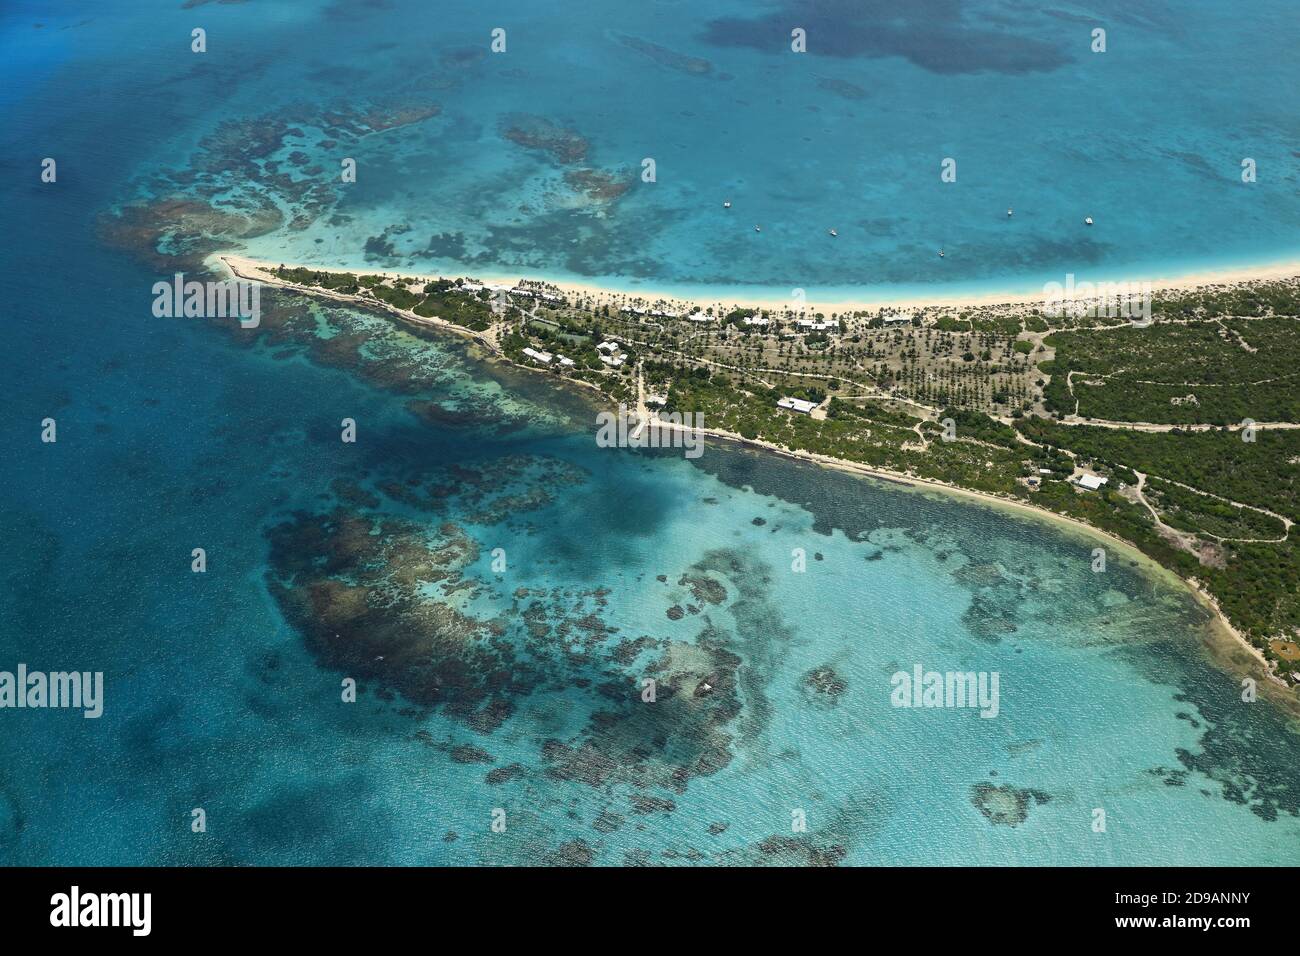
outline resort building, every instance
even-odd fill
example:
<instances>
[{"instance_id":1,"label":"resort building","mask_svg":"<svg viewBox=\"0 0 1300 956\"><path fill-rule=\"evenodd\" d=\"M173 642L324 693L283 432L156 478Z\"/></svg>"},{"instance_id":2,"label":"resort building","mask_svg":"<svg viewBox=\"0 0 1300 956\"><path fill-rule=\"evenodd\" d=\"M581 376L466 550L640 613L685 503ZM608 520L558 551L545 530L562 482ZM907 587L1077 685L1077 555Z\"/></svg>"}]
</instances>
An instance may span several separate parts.
<instances>
[{"instance_id":1,"label":"resort building","mask_svg":"<svg viewBox=\"0 0 1300 956\"><path fill-rule=\"evenodd\" d=\"M524 355L544 365L550 364L553 358L550 353L536 350L530 347L527 347L522 350Z\"/></svg>"},{"instance_id":2,"label":"resort building","mask_svg":"<svg viewBox=\"0 0 1300 956\"><path fill-rule=\"evenodd\" d=\"M554 302L558 302L563 301L563 296L542 290L535 290L519 287L509 289L510 294L515 295L532 298L537 298L545 301Z\"/></svg>"},{"instance_id":3,"label":"resort building","mask_svg":"<svg viewBox=\"0 0 1300 956\"><path fill-rule=\"evenodd\" d=\"M787 396L778 400L777 407L809 415L817 407L816 403Z\"/></svg>"},{"instance_id":4,"label":"resort building","mask_svg":"<svg viewBox=\"0 0 1300 956\"><path fill-rule=\"evenodd\" d=\"M600 343L596 348L600 354L600 361L608 366L616 368L621 366L626 362L626 357L620 353L620 344L612 340Z\"/></svg>"}]
</instances>

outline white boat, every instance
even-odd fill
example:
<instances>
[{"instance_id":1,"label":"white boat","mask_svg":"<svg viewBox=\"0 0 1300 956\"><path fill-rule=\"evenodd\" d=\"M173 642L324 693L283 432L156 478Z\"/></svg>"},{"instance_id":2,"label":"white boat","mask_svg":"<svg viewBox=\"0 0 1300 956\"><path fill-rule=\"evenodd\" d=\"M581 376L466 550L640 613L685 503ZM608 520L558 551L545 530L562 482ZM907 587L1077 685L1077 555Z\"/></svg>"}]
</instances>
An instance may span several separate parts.
<instances>
[{"instance_id":1,"label":"white boat","mask_svg":"<svg viewBox=\"0 0 1300 956\"><path fill-rule=\"evenodd\" d=\"M1092 217L1086 217L1085 220L1085 224L1089 226L1093 225L1093 221Z\"/></svg>"},{"instance_id":2,"label":"white boat","mask_svg":"<svg viewBox=\"0 0 1300 956\"><path fill-rule=\"evenodd\" d=\"M756 233L761 232L761 228L757 223L754 227L754 230Z\"/></svg>"},{"instance_id":3,"label":"white boat","mask_svg":"<svg viewBox=\"0 0 1300 956\"><path fill-rule=\"evenodd\" d=\"M940 258L943 258L945 254L944 255L944 251L941 249L940 249L938 254Z\"/></svg>"},{"instance_id":4,"label":"white boat","mask_svg":"<svg viewBox=\"0 0 1300 956\"><path fill-rule=\"evenodd\" d=\"M1013 211L1010 207L1007 210L1007 216L1010 217L1013 215Z\"/></svg>"},{"instance_id":5,"label":"white boat","mask_svg":"<svg viewBox=\"0 0 1300 956\"><path fill-rule=\"evenodd\" d=\"M731 208L731 202L729 201L724 201L723 206L723 207L727 209Z\"/></svg>"},{"instance_id":6,"label":"white boat","mask_svg":"<svg viewBox=\"0 0 1300 956\"><path fill-rule=\"evenodd\" d=\"M829 230L829 235L832 237L837 237L838 233L836 232L838 231L833 228Z\"/></svg>"}]
</instances>

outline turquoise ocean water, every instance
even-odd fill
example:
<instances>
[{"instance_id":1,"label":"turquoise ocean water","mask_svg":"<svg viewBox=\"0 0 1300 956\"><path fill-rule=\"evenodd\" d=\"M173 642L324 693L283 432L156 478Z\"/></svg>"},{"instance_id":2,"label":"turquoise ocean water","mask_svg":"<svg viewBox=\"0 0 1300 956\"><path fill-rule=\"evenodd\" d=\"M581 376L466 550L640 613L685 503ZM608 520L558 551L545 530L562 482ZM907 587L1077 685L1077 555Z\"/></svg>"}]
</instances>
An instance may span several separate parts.
<instances>
[{"instance_id":1,"label":"turquoise ocean water","mask_svg":"<svg viewBox=\"0 0 1300 956\"><path fill-rule=\"evenodd\" d=\"M590 11L532 4L9 4L0 22L6 349L0 617L0 668L104 670L105 714L0 710L0 863L1295 863L1300 860L1300 733L1281 708L1239 700L1241 672L1214 664L1208 615L1175 583L1115 553L1105 575L1090 572L1092 539L1007 513L713 443L699 460L596 448L592 407L542 380L487 364L458 340L421 340L361 312L268 296L260 332L150 315L151 284L216 247L299 261L613 279L629 286L945 289L1028 284L1088 269L1169 270L1288 258L1295 249L1294 23L1283 4L1185 6L960 4L608 4ZM999 673L999 713L892 708L890 676L914 667ZM808 29L810 54L785 54L786 23ZM338 156L358 159L357 183L336 187ZM262 223L257 229L203 213L209 203ZM1094 21L1108 27L1108 53L1087 52ZM1239 183L1241 156L1259 160L1259 183ZM495 26L507 28L507 54L484 52ZM58 158L58 184L38 182L42 157ZM958 158L958 183L940 184L938 162ZM194 26L208 30L208 54L188 52ZM635 178L644 156L656 157L658 183ZM38 442L44 417L58 420L58 443ZM355 445L337 440L343 417L359 423ZM190 573L191 548L207 549L208 572ZM357 703L340 700L345 675L361 684ZM207 833L190 831L193 808L207 811ZM641 702L644 678L657 680L658 700Z\"/></svg>"}]
</instances>

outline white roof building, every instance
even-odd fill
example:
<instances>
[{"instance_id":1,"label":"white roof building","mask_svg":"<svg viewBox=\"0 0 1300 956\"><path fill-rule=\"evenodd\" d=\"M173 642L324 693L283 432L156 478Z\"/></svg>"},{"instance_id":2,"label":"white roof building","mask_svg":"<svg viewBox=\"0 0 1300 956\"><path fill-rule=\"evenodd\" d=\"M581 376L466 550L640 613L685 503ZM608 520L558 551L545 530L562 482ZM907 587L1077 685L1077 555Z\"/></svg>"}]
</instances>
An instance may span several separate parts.
<instances>
[{"instance_id":1,"label":"white roof building","mask_svg":"<svg viewBox=\"0 0 1300 956\"><path fill-rule=\"evenodd\" d=\"M575 361L570 358L563 356L557 356L558 362L561 366L565 366L567 367L575 365Z\"/></svg>"},{"instance_id":2,"label":"white roof building","mask_svg":"<svg viewBox=\"0 0 1300 956\"><path fill-rule=\"evenodd\" d=\"M522 350L524 355L542 364L548 364L552 361L553 357L550 353L536 350L530 347L527 347Z\"/></svg>"},{"instance_id":3,"label":"white roof building","mask_svg":"<svg viewBox=\"0 0 1300 956\"><path fill-rule=\"evenodd\" d=\"M812 320L802 319L795 322L800 329L814 331L823 331L833 329L838 327L837 323L831 321L817 322Z\"/></svg>"},{"instance_id":4,"label":"white roof building","mask_svg":"<svg viewBox=\"0 0 1300 956\"><path fill-rule=\"evenodd\" d=\"M804 414L809 414L817 407L816 403L791 397L783 397L776 402L778 407Z\"/></svg>"},{"instance_id":5,"label":"white roof building","mask_svg":"<svg viewBox=\"0 0 1300 956\"><path fill-rule=\"evenodd\" d=\"M1108 482L1108 478L1089 474L1084 474L1079 477L1078 484L1082 487L1088 490L1098 490Z\"/></svg>"},{"instance_id":6,"label":"white roof building","mask_svg":"<svg viewBox=\"0 0 1300 956\"><path fill-rule=\"evenodd\" d=\"M897 315L892 315L884 316L883 319L886 324L905 323L911 323L913 316L909 314L899 314Z\"/></svg>"},{"instance_id":7,"label":"white roof building","mask_svg":"<svg viewBox=\"0 0 1300 956\"><path fill-rule=\"evenodd\" d=\"M619 343L611 341L606 341L599 344L597 347L599 351L607 352L612 355L619 350Z\"/></svg>"},{"instance_id":8,"label":"white roof building","mask_svg":"<svg viewBox=\"0 0 1300 956\"><path fill-rule=\"evenodd\" d=\"M771 320L767 318L759 317L747 317L742 320L744 325L751 326L765 326L769 324Z\"/></svg>"}]
</instances>

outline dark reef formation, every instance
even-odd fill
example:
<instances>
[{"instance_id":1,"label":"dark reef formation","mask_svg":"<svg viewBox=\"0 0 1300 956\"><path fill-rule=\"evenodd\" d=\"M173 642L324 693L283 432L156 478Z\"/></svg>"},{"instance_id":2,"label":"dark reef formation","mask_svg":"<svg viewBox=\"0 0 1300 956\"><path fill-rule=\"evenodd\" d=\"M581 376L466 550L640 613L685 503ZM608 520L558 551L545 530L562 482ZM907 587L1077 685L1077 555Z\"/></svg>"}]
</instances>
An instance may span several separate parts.
<instances>
[{"instance_id":1,"label":"dark reef formation","mask_svg":"<svg viewBox=\"0 0 1300 956\"><path fill-rule=\"evenodd\" d=\"M982 782L971 786L971 799L973 804L992 824L1014 827L1024 822L1028 817L1029 810L1032 805L1047 803L1051 798L1049 794L1035 789L1022 789L1007 785L1001 786Z\"/></svg>"},{"instance_id":2,"label":"dark reef formation","mask_svg":"<svg viewBox=\"0 0 1300 956\"><path fill-rule=\"evenodd\" d=\"M602 792L615 802L589 820L595 834L611 833L632 821L672 814L693 780L714 775L733 763L743 747L753 757L772 710L766 694L780 655L772 643L790 637L778 611L768 603L767 568L740 551L715 550L677 576L678 586L695 594L703 608L696 633L686 640L648 635L622 636L605 619L609 590L513 587L503 595L491 574L478 574L482 548L469 529L525 519L518 513L547 506L556 487L585 480L570 464L517 454L478 466L454 465L420 480L336 480L336 506L317 514L298 513L270 530L270 591L323 667L357 679L367 698L396 713L439 711L485 739L485 743L421 738L459 764L483 764L489 786L526 786L534 779L572 782ZM508 721L524 720L554 694L571 701L575 689L584 703L582 728L570 736L538 735L534 760L497 766L490 741ZM753 849L755 860L829 863L843 857L842 847L774 838L774 843ZM572 840L553 851L552 863L591 863L600 846ZM385 498L433 515L433 522L411 520L373 510ZM843 692L832 671L817 677L821 695ZM654 681L653 701L642 696L647 679ZM489 616L471 609L487 605L498 612ZM520 725L513 723L509 739L518 739Z\"/></svg>"},{"instance_id":3,"label":"dark reef formation","mask_svg":"<svg viewBox=\"0 0 1300 956\"><path fill-rule=\"evenodd\" d=\"M848 689L848 682L837 673L832 665L824 664L805 673L800 683L800 689L805 700L816 706L825 708L837 706L840 698Z\"/></svg>"},{"instance_id":4,"label":"dark reef formation","mask_svg":"<svg viewBox=\"0 0 1300 956\"><path fill-rule=\"evenodd\" d=\"M556 162L565 165L577 164L585 160L589 147L588 141L573 129L564 127L544 117L523 113L512 113L503 118L500 125L500 131L503 138L528 149L540 151L546 154Z\"/></svg>"}]
</instances>

